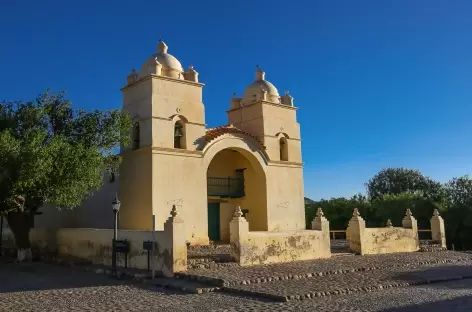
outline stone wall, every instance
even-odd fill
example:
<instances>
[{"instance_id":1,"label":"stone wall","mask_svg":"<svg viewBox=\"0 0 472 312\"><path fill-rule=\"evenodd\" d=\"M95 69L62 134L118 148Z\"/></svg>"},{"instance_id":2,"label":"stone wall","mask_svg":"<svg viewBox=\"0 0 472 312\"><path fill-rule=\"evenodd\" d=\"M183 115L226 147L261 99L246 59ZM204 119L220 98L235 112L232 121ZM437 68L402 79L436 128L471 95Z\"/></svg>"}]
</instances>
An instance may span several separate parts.
<instances>
[{"instance_id":1,"label":"stone wall","mask_svg":"<svg viewBox=\"0 0 472 312\"><path fill-rule=\"evenodd\" d=\"M407 209L406 214L402 221L402 227L393 227L389 219L385 228L366 228L365 221L360 215L357 209L355 209L346 233L350 251L363 255L370 254L380 254L402 252L413 252L419 250L419 243L417 221L412 215L410 209ZM433 240L435 240L443 246L445 246L445 238L444 223L436 209L431 222L431 228L433 235Z\"/></svg>"},{"instance_id":2,"label":"stone wall","mask_svg":"<svg viewBox=\"0 0 472 312\"><path fill-rule=\"evenodd\" d=\"M74 228L64 228L52 229L36 228L31 230L30 235L31 245L43 252L51 252L63 257L67 256L90 261L95 264L112 265L112 248L113 230L109 229ZM167 276L172 276L174 272L187 271L187 250L184 224L174 206L171 216L164 225L164 230L155 232L156 249L155 254L155 270ZM128 240L130 247L127 260L128 268L147 269L147 252L143 248L143 241L153 241L152 231L118 230L118 240ZM14 239L9 230L4 230L3 240L5 244L4 247L14 247ZM124 254L117 253L117 264L120 268L125 266Z\"/></svg>"},{"instance_id":3,"label":"stone wall","mask_svg":"<svg viewBox=\"0 0 472 312\"><path fill-rule=\"evenodd\" d=\"M303 230L279 232L250 232L248 223L243 216L239 205L230 224L230 233L231 255L239 264L243 266L274 263L289 262L300 260L304 260L322 258L329 258L331 255L330 249L329 228L329 224L322 214L318 215L313 222L313 230Z\"/></svg>"}]
</instances>

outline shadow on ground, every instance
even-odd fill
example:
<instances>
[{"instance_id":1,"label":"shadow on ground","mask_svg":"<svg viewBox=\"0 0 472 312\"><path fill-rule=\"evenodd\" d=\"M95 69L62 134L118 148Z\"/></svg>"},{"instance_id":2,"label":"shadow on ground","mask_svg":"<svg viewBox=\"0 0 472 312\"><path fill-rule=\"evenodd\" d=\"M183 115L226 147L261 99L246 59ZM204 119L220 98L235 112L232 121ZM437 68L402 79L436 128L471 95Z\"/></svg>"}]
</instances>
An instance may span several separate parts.
<instances>
[{"instance_id":1,"label":"shadow on ground","mask_svg":"<svg viewBox=\"0 0 472 312\"><path fill-rule=\"evenodd\" d=\"M438 301L430 303L426 303L402 307L383 310L385 312L442 312L471 311L472 303L472 296L463 296L447 300Z\"/></svg>"},{"instance_id":2,"label":"shadow on ground","mask_svg":"<svg viewBox=\"0 0 472 312\"><path fill-rule=\"evenodd\" d=\"M21 263L13 263L0 260L0 293L27 291L61 289L91 287L130 285L152 291L158 290L160 292L177 295L182 294L166 289L159 289L150 285L138 283L133 283L128 280L115 279L104 275L90 272L86 272L79 269L73 269L39 262Z\"/></svg>"},{"instance_id":3,"label":"shadow on ground","mask_svg":"<svg viewBox=\"0 0 472 312\"><path fill-rule=\"evenodd\" d=\"M449 287L448 283L440 284L436 284L439 282L457 279L468 278L472 278L472 265L445 265L441 266L426 268L419 270L409 271L398 273L394 278L402 281L414 283L417 282L430 282L435 284L429 284L434 288L443 287Z\"/></svg>"}]
</instances>

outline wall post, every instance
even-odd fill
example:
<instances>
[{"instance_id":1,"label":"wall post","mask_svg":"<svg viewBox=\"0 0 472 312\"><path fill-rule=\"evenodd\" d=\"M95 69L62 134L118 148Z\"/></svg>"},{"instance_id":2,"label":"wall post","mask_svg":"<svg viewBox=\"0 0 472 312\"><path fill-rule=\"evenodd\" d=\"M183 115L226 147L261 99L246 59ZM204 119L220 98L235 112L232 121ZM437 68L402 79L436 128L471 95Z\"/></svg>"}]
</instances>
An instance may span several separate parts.
<instances>
[{"instance_id":1,"label":"wall post","mask_svg":"<svg viewBox=\"0 0 472 312\"><path fill-rule=\"evenodd\" d=\"M354 208L353 215L349 222L349 224L346 232L346 236L349 245L349 249L353 252L363 255L362 246L362 242L365 229L365 221L360 215L358 208Z\"/></svg>"},{"instance_id":2,"label":"wall post","mask_svg":"<svg viewBox=\"0 0 472 312\"><path fill-rule=\"evenodd\" d=\"M431 225L431 230L432 240L436 243L440 244L442 248L446 248L446 239L444 222L443 218L439 215L439 213L438 209L434 209L433 215L430 221Z\"/></svg>"},{"instance_id":3,"label":"wall post","mask_svg":"<svg viewBox=\"0 0 472 312\"><path fill-rule=\"evenodd\" d=\"M247 221L243 216L240 206L237 206L235 211L233 215L233 218L230 223L230 254L233 259L237 262L241 264L244 262L244 257L241 255L244 251L244 245L248 238L249 230L249 225Z\"/></svg>"},{"instance_id":4,"label":"wall post","mask_svg":"<svg viewBox=\"0 0 472 312\"><path fill-rule=\"evenodd\" d=\"M410 209L407 209L406 212L405 216L402 221L402 227L406 229L412 229L413 231L416 243L416 250L420 249L419 248L419 240L418 231L417 220L414 218Z\"/></svg>"},{"instance_id":5,"label":"wall post","mask_svg":"<svg viewBox=\"0 0 472 312\"><path fill-rule=\"evenodd\" d=\"M185 234L185 228L183 219L179 214L175 205L172 205L171 215L165 223L164 226L164 233L166 242L163 250L158 251L163 254L158 255L164 257L164 265L162 271L165 276L172 277L177 272L182 272L187 270L187 248Z\"/></svg>"}]
</instances>

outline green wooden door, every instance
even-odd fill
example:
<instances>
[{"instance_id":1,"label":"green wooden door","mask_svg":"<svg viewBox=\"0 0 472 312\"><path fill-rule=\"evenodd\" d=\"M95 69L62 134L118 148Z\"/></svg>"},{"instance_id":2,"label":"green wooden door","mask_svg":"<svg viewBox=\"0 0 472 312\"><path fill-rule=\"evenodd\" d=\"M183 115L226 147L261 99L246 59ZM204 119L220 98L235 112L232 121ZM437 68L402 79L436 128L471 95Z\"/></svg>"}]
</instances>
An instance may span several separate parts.
<instances>
[{"instance_id":1,"label":"green wooden door","mask_svg":"<svg viewBox=\"0 0 472 312\"><path fill-rule=\"evenodd\" d=\"M212 241L219 241L220 239L220 207L219 203L208 203L208 231L209 239Z\"/></svg>"}]
</instances>

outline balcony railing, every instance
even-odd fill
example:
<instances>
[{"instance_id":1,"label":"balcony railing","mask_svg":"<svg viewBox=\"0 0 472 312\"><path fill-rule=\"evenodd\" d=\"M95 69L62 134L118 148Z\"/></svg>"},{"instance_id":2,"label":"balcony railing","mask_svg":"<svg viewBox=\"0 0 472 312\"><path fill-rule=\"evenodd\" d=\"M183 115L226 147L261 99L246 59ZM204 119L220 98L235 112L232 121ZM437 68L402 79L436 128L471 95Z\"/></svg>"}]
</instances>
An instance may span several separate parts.
<instances>
[{"instance_id":1,"label":"balcony railing","mask_svg":"<svg viewBox=\"0 0 472 312\"><path fill-rule=\"evenodd\" d=\"M207 177L207 188L208 196L215 196L233 198L237 198L245 196L244 189L244 177Z\"/></svg>"}]
</instances>

